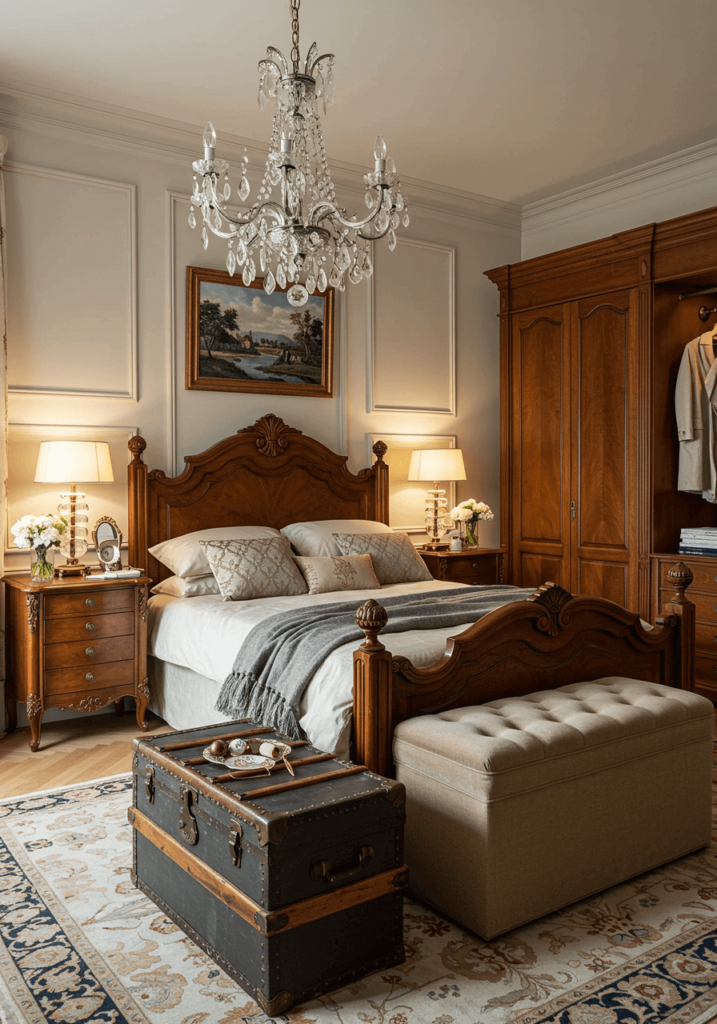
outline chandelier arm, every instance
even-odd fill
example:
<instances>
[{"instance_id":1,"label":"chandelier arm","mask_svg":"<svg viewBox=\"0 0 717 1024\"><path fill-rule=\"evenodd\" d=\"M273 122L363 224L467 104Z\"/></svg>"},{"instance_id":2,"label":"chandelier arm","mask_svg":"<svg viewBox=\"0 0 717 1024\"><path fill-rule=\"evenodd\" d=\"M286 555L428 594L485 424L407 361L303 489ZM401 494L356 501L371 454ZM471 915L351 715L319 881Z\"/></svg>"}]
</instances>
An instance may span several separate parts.
<instances>
[{"instance_id":1,"label":"chandelier arm","mask_svg":"<svg viewBox=\"0 0 717 1024\"><path fill-rule=\"evenodd\" d=\"M274 215L281 226L287 226L287 217L286 213L279 204L273 201L267 201L251 209L251 216L246 219L233 218L216 204L210 204L211 208L217 211L224 221L237 227L253 225L259 215L266 210ZM210 224L203 212L203 220L217 237L232 238L236 232L228 234L219 232ZM196 205L202 205L200 200Z\"/></svg>"},{"instance_id":2,"label":"chandelier arm","mask_svg":"<svg viewBox=\"0 0 717 1024\"><path fill-rule=\"evenodd\" d=\"M273 57L279 60L284 70L285 75L289 75L289 68L285 57L279 50L272 46L267 46L267 57Z\"/></svg>"},{"instance_id":3,"label":"chandelier arm","mask_svg":"<svg viewBox=\"0 0 717 1024\"><path fill-rule=\"evenodd\" d=\"M318 48L316 42L313 42L310 47L306 58L304 69L304 73L307 74L309 73L309 68L314 58Z\"/></svg>"},{"instance_id":4,"label":"chandelier arm","mask_svg":"<svg viewBox=\"0 0 717 1024\"><path fill-rule=\"evenodd\" d=\"M372 223L378 215L387 205L384 200L384 194L388 193L388 189L382 188L381 193L377 207L362 221L348 219L342 216L339 208L333 204L323 201L310 209L309 214L309 222L317 224L328 217L334 217L342 226L356 230ZM382 235L373 237L384 237Z\"/></svg>"},{"instance_id":5,"label":"chandelier arm","mask_svg":"<svg viewBox=\"0 0 717 1024\"><path fill-rule=\"evenodd\" d=\"M314 72L317 67L322 61L326 60L332 63L335 59L335 55L332 53L326 53L317 58L313 63L311 67L310 73L311 77L314 77Z\"/></svg>"}]
</instances>

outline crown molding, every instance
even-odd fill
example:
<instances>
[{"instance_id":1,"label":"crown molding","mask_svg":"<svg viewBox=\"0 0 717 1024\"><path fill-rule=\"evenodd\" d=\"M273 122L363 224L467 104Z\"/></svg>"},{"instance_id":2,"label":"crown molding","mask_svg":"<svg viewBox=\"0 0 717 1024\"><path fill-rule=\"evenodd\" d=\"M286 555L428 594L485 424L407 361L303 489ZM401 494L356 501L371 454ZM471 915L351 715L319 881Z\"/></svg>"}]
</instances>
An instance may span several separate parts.
<instances>
[{"instance_id":1,"label":"crown molding","mask_svg":"<svg viewBox=\"0 0 717 1024\"><path fill-rule=\"evenodd\" d=\"M661 195L690 183L717 176L717 139L703 143L596 180L585 186L575 188L523 206L523 235L538 231L602 211L607 211L640 200Z\"/></svg>"},{"instance_id":2,"label":"crown molding","mask_svg":"<svg viewBox=\"0 0 717 1024\"><path fill-rule=\"evenodd\" d=\"M152 160L164 160L188 166L201 156L202 127L72 95L0 76L0 130L6 128L128 152L141 153ZM424 213L468 219L511 231L520 231L522 208L518 205L438 184L402 176L410 207ZM268 146L254 140L227 133L218 133L222 155L236 165L246 148L250 163L263 165L268 153ZM367 168L331 159L330 168L336 188L351 197L363 198L365 189L362 180Z\"/></svg>"}]
</instances>

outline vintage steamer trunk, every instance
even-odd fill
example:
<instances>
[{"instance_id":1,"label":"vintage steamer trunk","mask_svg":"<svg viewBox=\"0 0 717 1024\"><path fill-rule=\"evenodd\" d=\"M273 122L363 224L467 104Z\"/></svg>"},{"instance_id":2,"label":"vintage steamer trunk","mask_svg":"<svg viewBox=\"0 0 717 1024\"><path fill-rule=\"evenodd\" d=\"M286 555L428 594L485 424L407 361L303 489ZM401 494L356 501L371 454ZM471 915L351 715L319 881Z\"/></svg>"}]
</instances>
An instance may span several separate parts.
<instances>
[{"instance_id":1,"label":"vintage steamer trunk","mask_svg":"<svg viewBox=\"0 0 717 1024\"><path fill-rule=\"evenodd\" d=\"M403 962L402 891L408 881L403 859L404 786L321 752L305 742L290 741L271 730L243 721L134 740L134 802L128 813L134 837L133 881L234 979L250 993L269 1016L372 971ZM280 761L270 774L232 779L226 767L205 762L201 752L215 739L258 735L290 743L294 778Z\"/></svg>"}]
</instances>

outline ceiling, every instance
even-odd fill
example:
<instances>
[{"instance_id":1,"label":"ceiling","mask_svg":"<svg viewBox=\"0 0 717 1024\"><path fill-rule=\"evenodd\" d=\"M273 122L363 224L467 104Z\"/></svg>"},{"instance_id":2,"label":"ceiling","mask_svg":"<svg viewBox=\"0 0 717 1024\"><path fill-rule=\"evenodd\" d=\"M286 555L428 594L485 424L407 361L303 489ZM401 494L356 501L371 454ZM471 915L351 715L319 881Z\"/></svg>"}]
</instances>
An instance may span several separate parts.
<instances>
[{"instance_id":1,"label":"ceiling","mask_svg":"<svg viewBox=\"0 0 717 1024\"><path fill-rule=\"evenodd\" d=\"M513 203L531 202L717 137L717 2L713 0L303 0L301 11L301 53L316 39L320 52L335 52L336 102L323 121L328 157L369 168L376 132L383 132L400 174ZM290 54L290 19L286 0L35 0L3 4L0 65L4 77L200 126L211 119L219 131L267 142L271 111L259 111L257 64L269 43Z\"/></svg>"}]
</instances>

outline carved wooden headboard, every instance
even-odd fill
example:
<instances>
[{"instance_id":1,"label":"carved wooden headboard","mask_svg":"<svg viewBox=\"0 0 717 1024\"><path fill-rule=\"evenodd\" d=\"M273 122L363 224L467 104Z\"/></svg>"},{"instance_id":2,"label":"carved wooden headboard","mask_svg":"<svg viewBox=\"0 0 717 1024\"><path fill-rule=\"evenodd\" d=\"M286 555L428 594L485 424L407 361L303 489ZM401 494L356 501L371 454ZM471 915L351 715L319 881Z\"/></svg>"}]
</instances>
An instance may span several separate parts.
<instances>
[{"instance_id":1,"label":"carved wooden headboard","mask_svg":"<svg viewBox=\"0 0 717 1024\"><path fill-rule=\"evenodd\" d=\"M201 529L237 525L262 525L280 528L294 522L329 519L369 519L388 523L388 466L382 461L387 447L381 440L372 447L377 459L373 466L354 475L346 467L347 457L334 453L322 443L285 424L282 419L270 413L202 453L185 457L186 468L177 478L169 478L160 470L149 471L141 458L147 443L138 435L128 441L132 459L128 468L129 512L129 564L143 569L156 582L171 575L168 569L149 555L148 549L159 542Z\"/></svg>"}]
</instances>

